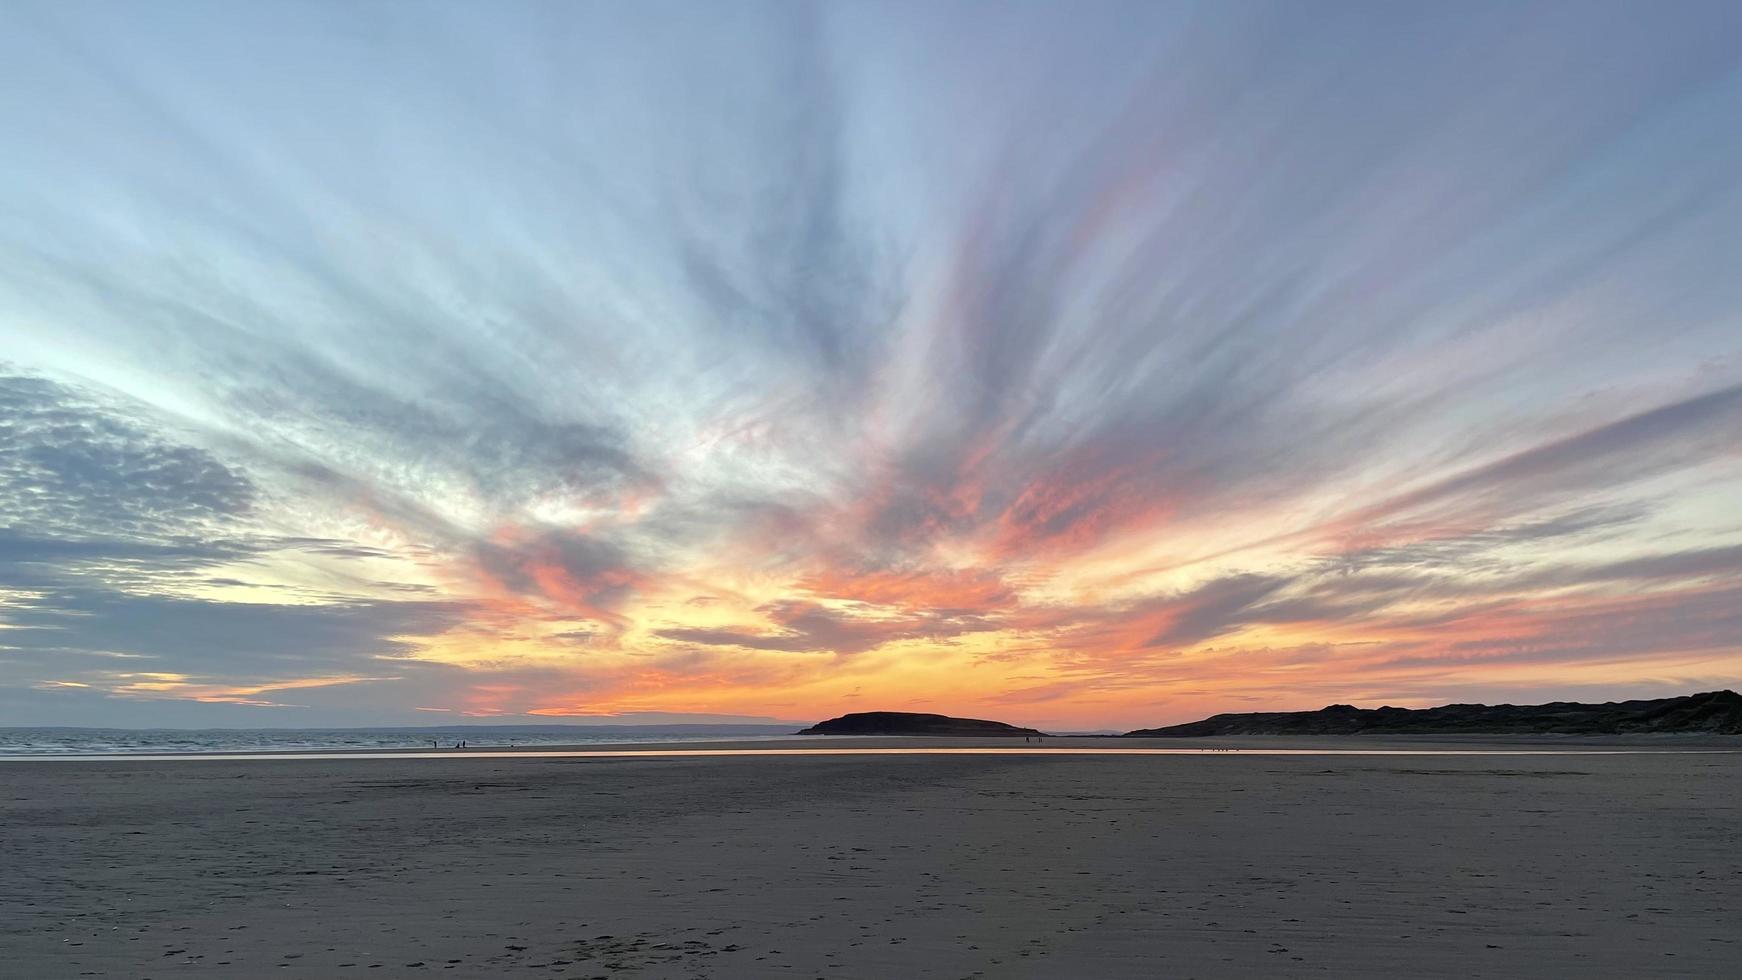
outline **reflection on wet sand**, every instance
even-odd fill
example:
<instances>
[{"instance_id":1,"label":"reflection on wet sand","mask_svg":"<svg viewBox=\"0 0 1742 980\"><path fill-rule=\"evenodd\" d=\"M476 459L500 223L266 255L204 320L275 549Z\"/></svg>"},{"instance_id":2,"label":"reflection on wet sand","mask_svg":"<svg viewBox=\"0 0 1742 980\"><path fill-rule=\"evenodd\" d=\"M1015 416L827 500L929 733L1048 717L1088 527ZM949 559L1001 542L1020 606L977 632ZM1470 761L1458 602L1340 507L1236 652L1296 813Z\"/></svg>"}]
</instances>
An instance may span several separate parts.
<instances>
[{"instance_id":1,"label":"reflection on wet sand","mask_svg":"<svg viewBox=\"0 0 1742 980\"><path fill-rule=\"evenodd\" d=\"M1230 748L1224 747L1168 748L1143 747L1119 748L1066 747L1046 748L1032 746L974 747L855 748L851 747L722 749L508 750L462 750L387 752L285 752L238 754L206 753L157 754L121 754L74 756L0 756L0 761L78 762L83 761L227 761L284 760L452 759L465 758L497 759L678 758L796 756L1026 755L1121 756L1467 756L1479 757L1679 754L1734 754L1742 749L1563 748L1547 749L1417 749Z\"/></svg>"}]
</instances>

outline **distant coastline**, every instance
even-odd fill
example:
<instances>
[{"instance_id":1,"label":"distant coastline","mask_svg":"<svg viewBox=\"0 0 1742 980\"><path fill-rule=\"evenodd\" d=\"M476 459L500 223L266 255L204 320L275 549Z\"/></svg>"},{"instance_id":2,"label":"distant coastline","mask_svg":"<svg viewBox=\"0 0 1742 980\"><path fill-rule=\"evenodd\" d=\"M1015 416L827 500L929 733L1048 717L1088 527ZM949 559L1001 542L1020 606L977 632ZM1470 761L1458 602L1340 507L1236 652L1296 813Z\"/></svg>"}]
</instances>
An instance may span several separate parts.
<instances>
[{"instance_id":1,"label":"distant coastline","mask_svg":"<svg viewBox=\"0 0 1742 980\"><path fill-rule=\"evenodd\" d=\"M1128 731L1121 736L1051 736L1058 737L1186 738L1240 736L1459 735L1480 736L1555 735L1636 735L1663 734L1742 735L1742 696L1729 689L1668 698L1597 703L1557 702L1533 705L1454 704L1424 709L1385 707L1365 709L1339 703L1315 711L1228 713L1189 723ZM1031 737L1048 734L996 721L897 711L848 713L799 731L799 735Z\"/></svg>"},{"instance_id":2,"label":"distant coastline","mask_svg":"<svg viewBox=\"0 0 1742 980\"><path fill-rule=\"evenodd\" d=\"M874 738L1048 739L1064 742L1289 736L1338 739L1352 736L1507 738L1538 736L1742 736L1742 695L1724 690L1670 698L1597 703L1557 702L1534 705L1455 704L1423 709L1334 705L1312 711L1227 713L1188 723L1104 734L1049 733L992 720L898 711L855 712L802 728L789 724L550 725L470 725L333 728L162 728L140 729L46 726L0 727L0 756L77 756L84 755L351 752L415 752L464 746L479 749L550 749L730 741L764 743L820 736Z\"/></svg>"},{"instance_id":3,"label":"distant coastline","mask_svg":"<svg viewBox=\"0 0 1742 980\"><path fill-rule=\"evenodd\" d=\"M1360 709L1349 705L1332 705L1315 711L1221 714L1196 722L1128 732L1126 738L1178 738L1271 735L1605 735L1672 734L1742 735L1742 695L1725 690L1669 698L1598 703L1558 702L1534 705L1495 705L1455 704L1425 709L1393 708Z\"/></svg>"}]
</instances>

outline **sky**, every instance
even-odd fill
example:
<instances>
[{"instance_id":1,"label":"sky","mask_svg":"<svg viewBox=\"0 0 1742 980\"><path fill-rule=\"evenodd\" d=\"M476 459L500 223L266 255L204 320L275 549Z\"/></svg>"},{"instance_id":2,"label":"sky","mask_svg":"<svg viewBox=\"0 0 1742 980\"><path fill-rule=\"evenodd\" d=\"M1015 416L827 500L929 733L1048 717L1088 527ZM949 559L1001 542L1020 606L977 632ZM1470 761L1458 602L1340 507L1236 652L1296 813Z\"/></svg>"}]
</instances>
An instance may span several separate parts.
<instances>
[{"instance_id":1,"label":"sky","mask_svg":"<svg viewBox=\"0 0 1742 980\"><path fill-rule=\"evenodd\" d=\"M934 711L1059 728L1132 728L1239 710L1669 696L1742 683L1742 4L1716 3L475 3L12 0L0 8L0 724L239 726L798 719L877 709Z\"/></svg>"}]
</instances>

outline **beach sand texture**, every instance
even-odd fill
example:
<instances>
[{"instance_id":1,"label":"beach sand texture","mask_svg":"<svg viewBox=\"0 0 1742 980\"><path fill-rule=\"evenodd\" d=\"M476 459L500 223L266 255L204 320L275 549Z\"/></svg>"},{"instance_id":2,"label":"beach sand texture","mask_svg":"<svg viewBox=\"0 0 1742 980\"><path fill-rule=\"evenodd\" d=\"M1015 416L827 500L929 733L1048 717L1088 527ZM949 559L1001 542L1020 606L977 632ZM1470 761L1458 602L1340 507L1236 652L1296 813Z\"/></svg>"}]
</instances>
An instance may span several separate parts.
<instances>
[{"instance_id":1,"label":"beach sand texture","mask_svg":"<svg viewBox=\"0 0 1742 980\"><path fill-rule=\"evenodd\" d=\"M984 756L502 759L0 764L0 976L26 978L509 976L691 978L1478 976L1734 977L1742 960L1742 755L1439 756Z\"/></svg>"}]
</instances>

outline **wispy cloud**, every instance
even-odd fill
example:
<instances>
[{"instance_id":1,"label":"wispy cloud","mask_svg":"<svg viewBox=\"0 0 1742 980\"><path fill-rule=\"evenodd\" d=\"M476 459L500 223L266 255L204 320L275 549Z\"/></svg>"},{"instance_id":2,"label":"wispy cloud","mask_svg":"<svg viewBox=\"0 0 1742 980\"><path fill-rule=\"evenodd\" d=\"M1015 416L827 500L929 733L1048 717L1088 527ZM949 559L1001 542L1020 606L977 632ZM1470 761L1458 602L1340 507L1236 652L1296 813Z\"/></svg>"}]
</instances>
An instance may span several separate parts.
<instances>
[{"instance_id":1,"label":"wispy cloud","mask_svg":"<svg viewBox=\"0 0 1742 980\"><path fill-rule=\"evenodd\" d=\"M25 1L0 17L0 357L0 704L24 706L217 699L276 718L311 712L824 714L853 702L1018 710L1032 723L1141 723L1222 707L1523 690L1658 689L1677 680L1742 683L1742 631L1722 607L1741 577L1742 283L1728 267L1742 223L1742 44L1733 5L1509 4L1344 9L1098 2L1063 11L954 4L668 8L536 4L329 12L289 3L112 7Z\"/></svg>"}]
</instances>

